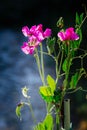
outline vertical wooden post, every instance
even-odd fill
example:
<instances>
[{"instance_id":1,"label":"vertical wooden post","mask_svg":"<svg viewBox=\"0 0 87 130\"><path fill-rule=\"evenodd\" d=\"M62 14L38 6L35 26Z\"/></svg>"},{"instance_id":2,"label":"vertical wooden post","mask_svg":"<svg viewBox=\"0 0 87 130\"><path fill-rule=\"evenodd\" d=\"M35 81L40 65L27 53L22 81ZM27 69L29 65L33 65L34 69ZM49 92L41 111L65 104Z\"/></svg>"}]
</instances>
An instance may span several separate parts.
<instances>
[{"instance_id":1,"label":"vertical wooden post","mask_svg":"<svg viewBox=\"0 0 87 130\"><path fill-rule=\"evenodd\" d=\"M66 130L70 130L70 99L66 99L65 101L64 99L64 129Z\"/></svg>"}]
</instances>

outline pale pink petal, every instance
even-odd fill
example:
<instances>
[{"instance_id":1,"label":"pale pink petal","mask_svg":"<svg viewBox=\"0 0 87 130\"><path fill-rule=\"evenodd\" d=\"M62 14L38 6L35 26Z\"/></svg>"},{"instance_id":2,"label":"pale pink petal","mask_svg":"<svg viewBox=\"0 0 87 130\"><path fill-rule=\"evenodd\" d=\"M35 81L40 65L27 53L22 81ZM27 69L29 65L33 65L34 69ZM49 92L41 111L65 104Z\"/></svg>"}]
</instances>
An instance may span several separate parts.
<instances>
[{"instance_id":1,"label":"pale pink petal","mask_svg":"<svg viewBox=\"0 0 87 130\"><path fill-rule=\"evenodd\" d=\"M26 38L28 36L30 32L28 27L26 26L25 26L22 28L22 32Z\"/></svg>"},{"instance_id":2,"label":"pale pink petal","mask_svg":"<svg viewBox=\"0 0 87 130\"><path fill-rule=\"evenodd\" d=\"M64 32L60 32L56 35L61 39L59 40L64 41L65 39L65 33Z\"/></svg>"},{"instance_id":3,"label":"pale pink petal","mask_svg":"<svg viewBox=\"0 0 87 130\"><path fill-rule=\"evenodd\" d=\"M30 46L29 49L30 49L29 54L33 54L35 49L35 46Z\"/></svg>"},{"instance_id":4,"label":"pale pink petal","mask_svg":"<svg viewBox=\"0 0 87 130\"><path fill-rule=\"evenodd\" d=\"M37 30L35 35L37 39L41 42L43 39L44 41L44 37L42 32L38 31Z\"/></svg>"},{"instance_id":5,"label":"pale pink petal","mask_svg":"<svg viewBox=\"0 0 87 130\"><path fill-rule=\"evenodd\" d=\"M22 48L21 46L22 51L26 54L33 54L35 47L33 46L29 46L28 43L24 42Z\"/></svg>"},{"instance_id":6,"label":"pale pink petal","mask_svg":"<svg viewBox=\"0 0 87 130\"><path fill-rule=\"evenodd\" d=\"M22 48L21 46L22 51L26 54L29 54L29 50L28 43L24 42Z\"/></svg>"},{"instance_id":7,"label":"pale pink petal","mask_svg":"<svg viewBox=\"0 0 87 130\"><path fill-rule=\"evenodd\" d=\"M37 46L41 43L40 42L37 38L37 36L36 38L33 34L29 39L29 41L30 45Z\"/></svg>"}]
</instances>

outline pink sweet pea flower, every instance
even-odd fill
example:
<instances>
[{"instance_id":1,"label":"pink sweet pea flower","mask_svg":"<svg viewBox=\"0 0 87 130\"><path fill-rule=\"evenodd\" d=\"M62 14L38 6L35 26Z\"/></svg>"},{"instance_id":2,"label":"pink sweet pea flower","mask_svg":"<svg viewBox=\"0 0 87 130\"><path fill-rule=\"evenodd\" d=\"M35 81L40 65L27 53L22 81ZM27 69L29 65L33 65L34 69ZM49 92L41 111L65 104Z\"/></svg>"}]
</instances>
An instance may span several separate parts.
<instances>
[{"instance_id":1,"label":"pink sweet pea flower","mask_svg":"<svg viewBox=\"0 0 87 130\"><path fill-rule=\"evenodd\" d=\"M33 46L29 46L28 43L24 42L22 48L21 46L22 51L26 54L33 54L35 49L35 47Z\"/></svg>"},{"instance_id":2,"label":"pink sweet pea flower","mask_svg":"<svg viewBox=\"0 0 87 130\"><path fill-rule=\"evenodd\" d=\"M51 35L51 29L47 28L44 32L43 29L43 28L42 24L38 24L40 25L35 26L37 25L32 26L30 29L26 26L25 25L22 29L22 33L23 33L25 37L28 37L28 42L24 43L22 47L22 51L26 54L33 54L34 51L37 46L46 38L50 37Z\"/></svg>"},{"instance_id":3,"label":"pink sweet pea flower","mask_svg":"<svg viewBox=\"0 0 87 130\"><path fill-rule=\"evenodd\" d=\"M71 27L65 30L67 31L64 32L62 31L57 34L57 35L60 39L61 41L72 40L73 41L74 40L78 40L79 38L78 34L75 32L74 33L74 28Z\"/></svg>"}]
</instances>

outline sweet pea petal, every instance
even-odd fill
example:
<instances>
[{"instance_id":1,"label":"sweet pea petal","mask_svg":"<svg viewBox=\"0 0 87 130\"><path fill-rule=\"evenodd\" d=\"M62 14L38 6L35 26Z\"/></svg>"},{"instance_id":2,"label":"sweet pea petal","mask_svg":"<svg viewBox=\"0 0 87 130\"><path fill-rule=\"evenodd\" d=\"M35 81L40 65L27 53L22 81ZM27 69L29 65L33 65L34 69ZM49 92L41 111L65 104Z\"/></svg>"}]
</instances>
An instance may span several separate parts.
<instances>
[{"instance_id":1,"label":"sweet pea petal","mask_svg":"<svg viewBox=\"0 0 87 130\"><path fill-rule=\"evenodd\" d=\"M24 42L22 48L21 46L22 51L26 54L33 54L35 47L33 46L29 46L28 43Z\"/></svg>"},{"instance_id":2,"label":"sweet pea petal","mask_svg":"<svg viewBox=\"0 0 87 130\"><path fill-rule=\"evenodd\" d=\"M71 40L78 40L79 38L78 34L74 33L71 38Z\"/></svg>"},{"instance_id":3,"label":"sweet pea petal","mask_svg":"<svg viewBox=\"0 0 87 130\"><path fill-rule=\"evenodd\" d=\"M74 28L71 27L65 30L67 31L64 32L60 32L58 33L58 37L59 37L61 41L70 40L78 40L79 38L78 34L74 32Z\"/></svg>"},{"instance_id":4,"label":"sweet pea petal","mask_svg":"<svg viewBox=\"0 0 87 130\"><path fill-rule=\"evenodd\" d=\"M30 33L29 28L26 26L25 25L22 29L22 32L26 38Z\"/></svg>"},{"instance_id":5,"label":"sweet pea petal","mask_svg":"<svg viewBox=\"0 0 87 130\"><path fill-rule=\"evenodd\" d=\"M77 34L74 32L74 28L70 27L71 28L66 29L65 36L66 34L66 40L78 40L79 38L78 34Z\"/></svg>"},{"instance_id":6,"label":"sweet pea petal","mask_svg":"<svg viewBox=\"0 0 87 130\"><path fill-rule=\"evenodd\" d=\"M36 38L33 34L29 39L29 42L31 46L34 45L32 46L36 46L40 44L40 42L37 38L37 36Z\"/></svg>"},{"instance_id":7,"label":"sweet pea petal","mask_svg":"<svg viewBox=\"0 0 87 130\"><path fill-rule=\"evenodd\" d=\"M43 26L44 25L40 24L38 26L37 24L36 31L38 31L43 32L43 28L42 30Z\"/></svg>"},{"instance_id":8,"label":"sweet pea petal","mask_svg":"<svg viewBox=\"0 0 87 130\"><path fill-rule=\"evenodd\" d=\"M50 36L51 36L51 32L52 34L51 29L47 28L44 32L44 37L46 38Z\"/></svg>"},{"instance_id":9,"label":"sweet pea petal","mask_svg":"<svg viewBox=\"0 0 87 130\"><path fill-rule=\"evenodd\" d=\"M64 41L65 39L65 33L64 32L60 32L56 35L61 39L59 40Z\"/></svg>"}]
</instances>

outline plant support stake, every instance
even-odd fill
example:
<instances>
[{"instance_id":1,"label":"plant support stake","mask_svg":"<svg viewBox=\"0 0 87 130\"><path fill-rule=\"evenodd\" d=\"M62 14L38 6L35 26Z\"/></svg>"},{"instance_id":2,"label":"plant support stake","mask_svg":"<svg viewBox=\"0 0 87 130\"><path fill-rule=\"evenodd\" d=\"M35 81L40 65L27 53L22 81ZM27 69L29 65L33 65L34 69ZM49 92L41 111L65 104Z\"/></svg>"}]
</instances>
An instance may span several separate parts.
<instances>
[{"instance_id":1,"label":"plant support stake","mask_svg":"<svg viewBox=\"0 0 87 130\"><path fill-rule=\"evenodd\" d=\"M66 130L70 130L70 99L66 99L65 101L64 99L64 129Z\"/></svg>"}]
</instances>

